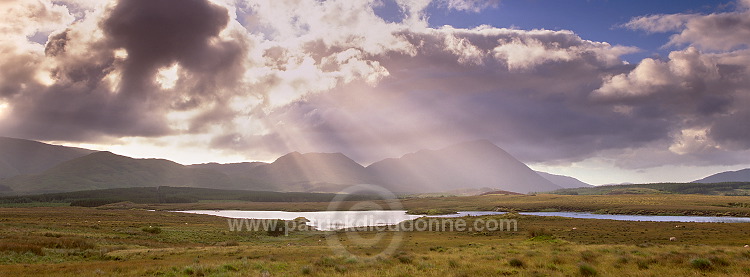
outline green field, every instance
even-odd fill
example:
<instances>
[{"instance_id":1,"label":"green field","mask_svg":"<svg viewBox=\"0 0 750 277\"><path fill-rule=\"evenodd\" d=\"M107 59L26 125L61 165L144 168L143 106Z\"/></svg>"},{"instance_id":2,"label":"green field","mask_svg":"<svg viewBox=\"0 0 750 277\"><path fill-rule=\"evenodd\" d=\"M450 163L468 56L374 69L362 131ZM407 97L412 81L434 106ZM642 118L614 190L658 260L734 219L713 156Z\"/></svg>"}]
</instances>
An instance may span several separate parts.
<instances>
[{"instance_id":1,"label":"green field","mask_svg":"<svg viewBox=\"0 0 750 277\"><path fill-rule=\"evenodd\" d=\"M548 192L553 194L574 195L605 195L628 194L692 194L715 195L738 196L746 196L750 195L750 183L746 182L727 182L725 183L711 183L707 184L701 183L657 183L645 184L613 185L564 189Z\"/></svg>"},{"instance_id":2,"label":"green field","mask_svg":"<svg viewBox=\"0 0 750 277\"><path fill-rule=\"evenodd\" d=\"M0 208L0 276L300 276L600 276L747 276L750 272L750 241L750 223L693 223L639 222L524 216L513 213L500 216L459 218L470 225L476 220L516 220L518 230L443 232L402 232L403 240L392 256L370 259L382 251L395 232L293 232L288 236L274 236L266 232L231 232L225 219L211 216L144 210L137 205L175 208L185 205L220 207L280 209L293 207L312 210L327 207L324 202L287 203L281 202L209 202L181 204L133 204L95 208L79 207L42 207ZM473 197L414 198L402 200L405 207L461 210L503 207L515 210L560 208L593 209L642 209L650 213L686 208L707 213L750 213L746 205L727 205L727 203L750 203L750 197L686 195L606 195L600 196L564 195L508 196L490 195ZM334 252L327 243L329 237L339 240L351 254L343 256ZM354 243L353 234L368 238L383 236L385 240L367 245Z\"/></svg>"},{"instance_id":3,"label":"green field","mask_svg":"<svg viewBox=\"0 0 750 277\"><path fill-rule=\"evenodd\" d=\"M404 209L418 213L449 213L453 211L517 211L521 212L542 211L572 211L614 214L669 215L726 216L750 216L750 196L728 196L669 194L616 195L566 195L539 194L535 195L497 195L421 198L404 198L399 200ZM115 204L99 207L105 209L119 209L126 208L162 210L270 210L293 211L319 211L328 209L329 202L262 202L240 201L205 201L196 203L165 203L143 204L125 203ZM341 206L342 209L388 209L388 203L383 201L364 201L368 204L352 201ZM356 208L351 206L355 203L359 203Z\"/></svg>"}]
</instances>

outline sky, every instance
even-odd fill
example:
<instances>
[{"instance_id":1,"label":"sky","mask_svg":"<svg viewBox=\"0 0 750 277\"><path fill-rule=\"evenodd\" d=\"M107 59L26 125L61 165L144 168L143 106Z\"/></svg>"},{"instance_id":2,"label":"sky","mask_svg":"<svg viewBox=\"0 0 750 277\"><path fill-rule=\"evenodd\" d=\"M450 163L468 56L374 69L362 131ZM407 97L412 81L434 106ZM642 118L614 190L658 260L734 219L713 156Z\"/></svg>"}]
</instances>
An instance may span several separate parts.
<instances>
[{"instance_id":1,"label":"sky","mask_svg":"<svg viewBox=\"0 0 750 277\"><path fill-rule=\"evenodd\" d=\"M464 141L488 139L535 169L572 176L593 184L691 181L717 172L750 168L750 0L722 1L569 0L108 0L3 0L0 9L0 135L115 152L126 156L166 158L185 164L212 162L271 161L288 152L341 152L364 165L424 149L436 149Z\"/></svg>"}]
</instances>

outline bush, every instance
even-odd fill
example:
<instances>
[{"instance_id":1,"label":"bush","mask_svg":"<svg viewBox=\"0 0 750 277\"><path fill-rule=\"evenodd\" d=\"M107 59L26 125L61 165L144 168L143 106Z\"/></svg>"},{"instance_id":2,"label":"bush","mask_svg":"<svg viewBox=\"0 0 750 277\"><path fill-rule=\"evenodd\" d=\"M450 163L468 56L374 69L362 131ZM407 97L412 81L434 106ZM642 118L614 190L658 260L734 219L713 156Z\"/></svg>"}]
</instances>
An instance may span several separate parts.
<instances>
[{"instance_id":1,"label":"bush","mask_svg":"<svg viewBox=\"0 0 750 277\"><path fill-rule=\"evenodd\" d=\"M580 264L579 267L579 272L581 275L582 276L595 276L598 274L595 268L587 264Z\"/></svg>"},{"instance_id":2,"label":"bush","mask_svg":"<svg viewBox=\"0 0 750 277\"><path fill-rule=\"evenodd\" d=\"M441 246L432 246L434 247L430 247L429 250L432 251L441 252L445 252L446 250L447 249Z\"/></svg>"},{"instance_id":3,"label":"bush","mask_svg":"<svg viewBox=\"0 0 750 277\"><path fill-rule=\"evenodd\" d=\"M541 228L533 228L526 231L528 232L528 236L531 240L538 237L543 238L554 238L554 235L550 232L545 229Z\"/></svg>"},{"instance_id":4,"label":"bush","mask_svg":"<svg viewBox=\"0 0 750 277\"><path fill-rule=\"evenodd\" d=\"M458 268L460 265L457 261L453 260L449 260L448 264L450 268Z\"/></svg>"},{"instance_id":5,"label":"bush","mask_svg":"<svg viewBox=\"0 0 750 277\"><path fill-rule=\"evenodd\" d=\"M147 226L149 227L144 227L141 229L144 233L145 232L153 234L158 234L162 232L162 229L158 227Z\"/></svg>"},{"instance_id":6,"label":"bush","mask_svg":"<svg viewBox=\"0 0 750 277\"><path fill-rule=\"evenodd\" d=\"M708 270L712 268L712 264L709 260L701 258L697 258L690 261L690 263L691 267L701 270Z\"/></svg>"},{"instance_id":7,"label":"bush","mask_svg":"<svg viewBox=\"0 0 750 277\"><path fill-rule=\"evenodd\" d=\"M730 262L720 257L710 257L709 260L713 265L720 266L729 266L730 264Z\"/></svg>"},{"instance_id":8,"label":"bush","mask_svg":"<svg viewBox=\"0 0 750 277\"><path fill-rule=\"evenodd\" d=\"M94 249L96 245L84 239L80 238L58 238L56 239L41 239L37 240L36 244L46 248L69 249Z\"/></svg>"},{"instance_id":9,"label":"bush","mask_svg":"<svg viewBox=\"0 0 750 277\"><path fill-rule=\"evenodd\" d=\"M580 253L581 257L582 260L586 262L595 262L597 256L594 252L589 250L585 250Z\"/></svg>"},{"instance_id":10,"label":"bush","mask_svg":"<svg viewBox=\"0 0 750 277\"><path fill-rule=\"evenodd\" d=\"M35 245L26 244L10 243L0 243L0 252L7 252L5 251L15 252L20 254L27 253L31 253L40 256L44 255L42 247Z\"/></svg>"},{"instance_id":11,"label":"bush","mask_svg":"<svg viewBox=\"0 0 750 277\"><path fill-rule=\"evenodd\" d=\"M100 206L114 203L121 202L120 200L114 199L83 199L81 200L76 200L71 202L69 206L90 207L96 207Z\"/></svg>"},{"instance_id":12,"label":"bush","mask_svg":"<svg viewBox=\"0 0 750 277\"><path fill-rule=\"evenodd\" d=\"M227 241L225 242L220 242L215 245L219 246L239 246L239 242L235 241Z\"/></svg>"},{"instance_id":13,"label":"bush","mask_svg":"<svg viewBox=\"0 0 750 277\"><path fill-rule=\"evenodd\" d=\"M411 264L413 261L413 257L403 252L400 252L400 253L396 255L396 259L400 262L404 264Z\"/></svg>"},{"instance_id":14,"label":"bush","mask_svg":"<svg viewBox=\"0 0 750 277\"><path fill-rule=\"evenodd\" d=\"M276 237L281 236L286 234L286 222L283 220L270 220L266 223L268 224L267 235Z\"/></svg>"},{"instance_id":15,"label":"bush","mask_svg":"<svg viewBox=\"0 0 750 277\"><path fill-rule=\"evenodd\" d=\"M509 265L515 267L525 267L525 263L521 260L517 258L513 258L508 261L508 263Z\"/></svg>"}]
</instances>

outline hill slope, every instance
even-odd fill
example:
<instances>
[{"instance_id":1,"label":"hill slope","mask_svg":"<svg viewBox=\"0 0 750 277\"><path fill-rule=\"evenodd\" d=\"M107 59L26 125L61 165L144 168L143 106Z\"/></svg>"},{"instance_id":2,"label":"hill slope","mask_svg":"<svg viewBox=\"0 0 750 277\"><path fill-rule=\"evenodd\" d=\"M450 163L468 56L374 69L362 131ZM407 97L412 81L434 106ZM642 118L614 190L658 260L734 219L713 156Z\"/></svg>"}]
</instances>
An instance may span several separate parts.
<instances>
[{"instance_id":1,"label":"hill slope","mask_svg":"<svg viewBox=\"0 0 750 277\"><path fill-rule=\"evenodd\" d=\"M587 187L591 187L592 185L581 181L575 178L568 176L552 174L540 171L536 171L536 173L553 183L564 188L572 188Z\"/></svg>"},{"instance_id":2,"label":"hill slope","mask_svg":"<svg viewBox=\"0 0 750 277\"><path fill-rule=\"evenodd\" d=\"M272 163L257 166L249 170L246 174L242 175L245 179L260 186L273 187L281 191L337 192L351 185L357 184L372 183L372 179L364 167L340 153L313 153L301 154L297 152L293 152L279 158Z\"/></svg>"},{"instance_id":3,"label":"hill slope","mask_svg":"<svg viewBox=\"0 0 750 277\"><path fill-rule=\"evenodd\" d=\"M745 196L750 195L750 182L726 182L724 183L662 183L640 184L614 185L608 185L577 188L570 188L549 192L551 194L576 195L602 195L625 194L693 194L716 195L738 196L739 195Z\"/></svg>"},{"instance_id":4,"label":"hill slope","mask_svg":"<svg viewBox=\"0 0 750 277\"><path fill-rule=\"evenodd\" d=\"M278 192L240 190L229 190L205 188L175 187L162 186L158 187L139 187L106 189L32 195L0 197L0 203L56 202L70 203L74 206L97 206L112 203L127 201L135 203L193 203L203 200L228 200L262 202L327 202L332 200L337 194L324 193ZM365 200L378 200L377 196L367 195L349 195L346 199Z\"/></svg>"},{"instance_id":5,"label":"hill slope","mask_svg":"<svg viewBox=\"0 0 750 277\"><path fill-rule=\"evenodd\" d=\"M371 165L366 168L381 184L396 192L433 192L446 191L464 188L481 188L485 187L523 193L542 191L549 191L562 188L545 179L503 150L490 142L484 140L458 144L439 150L424 150L406 155L398 159L387 159Z\"/></svg>"},{"instance_id":6,"label":"hill slope","mask_svg":"<svg viewBox=\"0 0 750 277\"><path fill-rule=\"evenodd\" d=\"M718 173L692 182L693 183L710 183L733 182L750 182L750 168L736 171L730 171Z\"/></svg>"},{"instance_id":7,"label":"hill slope","mask_svg":"<svg viewBox=\"0 0 750 277\"><path fill-rule=\"evenodd\" d=\"M0 179L23 174L36 174L53 167L59 163L90 154L96 151L85 149L46 144L40 142L28 140L4 137L0 137Z\"/></svg>"},{"instance_id":8,"label":"hill slope","mask_svg":"<svg viewBox=\"0 0 750 277\"><path fill-rule=\"evenodd\" d=\"M195 187L228 188L235 187L230 179L224 174L213 170L189 168L171 161L160 159L135 159L106 152L97 152L61 163L54 167L39 174L29 175L21 175L0 181L0 186L7 186L17 193L46 192L58 192L99 189L134 187L172 186Z\"/></svg>"}]
</instances>

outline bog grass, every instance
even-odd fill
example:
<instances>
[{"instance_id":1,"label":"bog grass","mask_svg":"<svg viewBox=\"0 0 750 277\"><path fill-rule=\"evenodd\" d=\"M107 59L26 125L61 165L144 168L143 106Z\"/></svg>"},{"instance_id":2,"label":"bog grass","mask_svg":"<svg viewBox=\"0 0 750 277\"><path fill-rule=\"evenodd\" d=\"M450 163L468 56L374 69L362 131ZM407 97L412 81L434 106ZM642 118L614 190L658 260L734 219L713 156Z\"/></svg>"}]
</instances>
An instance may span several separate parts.
<instances>
[{"instance_id":1,"label":"bog grass","mask_svg":"<svg viewBox=\"0 0 750 277\"><path fill-rule=\"evenodd\" d=\"M532 195L494 195L420 198L410 197L400 199L404 209L414 214L443 214L458 211L517 211L521 212L562 211L589 212L611 214L725 216L750 217L750 196L729 196L686 194L588 195L569 195L536 194ZM104 206L99 209L123 209L184 210L271 210L294 211L319 211L328 209L329 202L212 202L165 204L131 204ZM382 201L371 201L369 205L363 205L361 201L342 202L339 208L347 210L351 208L362 210L388 208L389 204Z\"/></svg>"},{"instance_id":2,"label":"bog grass","mask_svg":"<svg viewBox=\"0 0 750 277\"><path fill-rule=\"evenodd\" d=\"M747 276L750 272L750 249L742 246L750 243L750 223L703 223L635 222L526 216L513 213L495 216L461 218L471 226L476 219L514 219L518 221L518 231L472 232L405 232L400 246L393 255L371 259L386 247L385 241L369 245L356 245L348 232L299 232L284 236L272 236L264 232L229 232L226 219L212 216L158 211L72 207L38 207L34 208L0 208L0 276L312 276ZM634 203L638 201L659 201L664 199L638 198L634 199L612 198L583 199L583 204L574 202L582 199L560 196L536 195L518 199L548 199L552 205L564 204L572 206ZM488 196L495 201L483 200L474 202L452 199L426 199L404 200L411 205L416 201L465 205L526 205L513 198ZM353 255L338 255L328 246L327 239L334 235ZM720 197L715 199L683 198L690 201L683 204L696 207L728 202ZM384 234L375 232L363 232L356 235L371 238ZM745 203L746 199L733 198L733 202ZM662 205L670 205L678 200L667 200ZM444 207L422 206L438 209Z\"/></svg>"}]
</instances>

